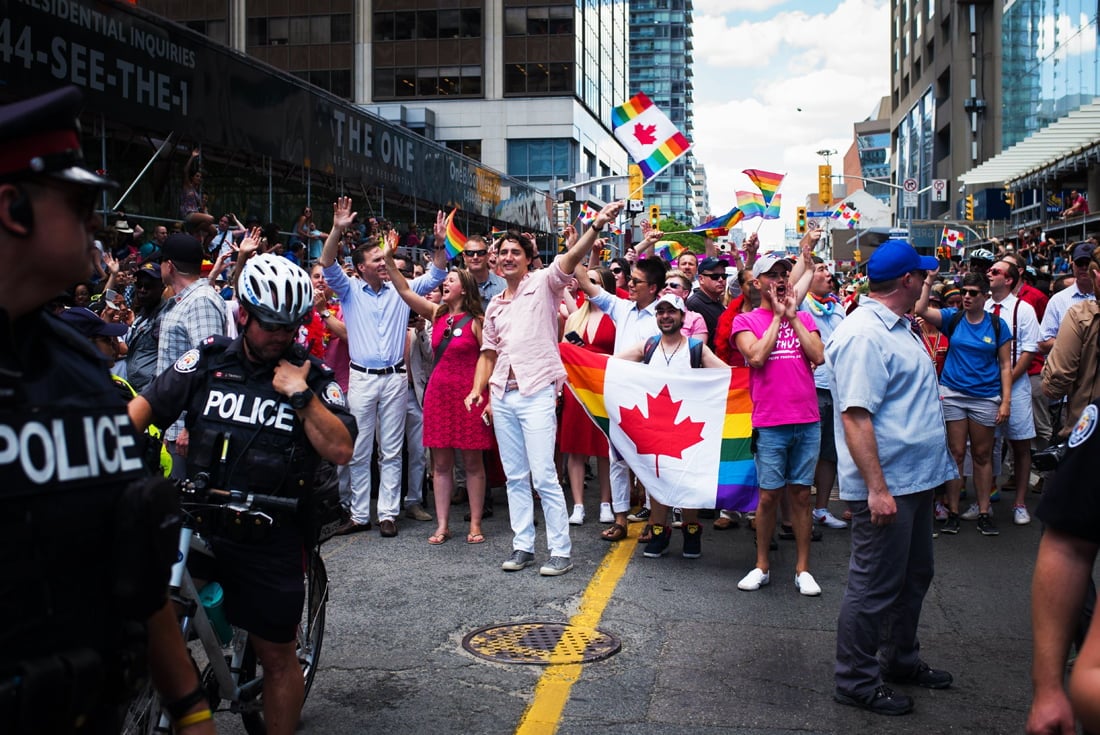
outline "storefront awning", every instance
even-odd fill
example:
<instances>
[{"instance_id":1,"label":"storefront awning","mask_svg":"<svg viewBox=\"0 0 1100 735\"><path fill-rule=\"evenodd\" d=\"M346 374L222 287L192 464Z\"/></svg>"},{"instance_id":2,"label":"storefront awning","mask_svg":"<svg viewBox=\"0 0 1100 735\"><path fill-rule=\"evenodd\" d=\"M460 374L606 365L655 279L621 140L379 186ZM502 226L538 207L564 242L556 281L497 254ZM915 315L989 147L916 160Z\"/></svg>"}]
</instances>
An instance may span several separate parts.
<instances>
[{"instance_id":1,"label":"storefront awning","mask_svg":"<svg viewBox=\"0 0 1100 735\"><path fill-rule=\"evenodd\" d=\"M967 185L1010 182L1020 179L1058 162L1100 145L1100 102L1094 102L1070 113L1065 117L1050 125L960 176L960 183Z\"/></svg>"}]
</instances>

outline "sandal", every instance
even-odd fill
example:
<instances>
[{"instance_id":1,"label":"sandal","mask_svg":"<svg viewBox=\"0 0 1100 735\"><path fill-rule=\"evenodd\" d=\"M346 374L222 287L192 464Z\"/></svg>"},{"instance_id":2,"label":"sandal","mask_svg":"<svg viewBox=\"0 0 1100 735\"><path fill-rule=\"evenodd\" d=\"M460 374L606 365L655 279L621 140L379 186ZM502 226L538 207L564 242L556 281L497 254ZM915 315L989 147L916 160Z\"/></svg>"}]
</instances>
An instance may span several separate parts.
<instances>
[{"instance_id":1,"label":"sandal","mask_svg":"<svg viewBox=\"0 0 1100 735\"><path fill-rule=\"evenodd\" d=\"M480 544L485 543L486 539L482 533L478 533L476 534L468 534L466 538L466 544Z\"/></svg>"},{"instance_id":2,"label":"sandal","mask_svg":"<svg viewBox=\"0 0 1100 735\"><path fill-rule=\"evenodd\" d=\"M627 529L622 525L618 523L612 523L608 528L601 532L600 537L605 540L611 542L624 540L627 536Z\"/></svg>"},{"instance_id":3,"label":"sandal","mask_svg":"<svg viewBox=\"0 0 1100 735\"><path fill-rule=\"evenodd\" d=\"M452 534L448 531L443 531L445 532L434 534L428 537L428 543L431 545L440 545L444 543L452 537Z\"/></svg>"},{"instance_id":4,"label":"sandal","mask_svg":"<svg viewBox=\"0 0 1100 735\"><path fill-rule=\"evenodd\" d=\"M653 535L652 531L653 527L653 524L646 524L643 529L642 533L638 539L638 543L648 543L653 540Z\"/></svg>"}]
</instances>

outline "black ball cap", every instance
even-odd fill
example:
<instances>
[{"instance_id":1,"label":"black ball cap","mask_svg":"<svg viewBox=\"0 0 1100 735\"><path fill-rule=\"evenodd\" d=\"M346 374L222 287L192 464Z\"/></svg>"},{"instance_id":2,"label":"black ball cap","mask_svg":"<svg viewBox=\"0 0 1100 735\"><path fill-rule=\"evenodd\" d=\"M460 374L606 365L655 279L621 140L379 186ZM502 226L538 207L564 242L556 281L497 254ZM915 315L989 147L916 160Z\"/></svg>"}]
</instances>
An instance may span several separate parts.
<instances>
[{"instance_id":1,"label":"black ball cap","mask_svg":"<svg viewBox=\"0 0 1100 735\"><path fill-rule=\"evenodd\" d=\"M72 307L65 310L59 315L61 319L86 337L104 336L115 337L122 337L128 329L125 324L114 322L107 322L94 312L84 307Z\"/></svg>"},{"instance_id":2,"label":"black ball cap","mask_svg":"<svg viewBox=\"0 0 1100 735\"><path fill-rule=\"evenodd\" d=\"M81 147L78 117L83 105L83 95L75 86L67 86L48 93L0 107L0 179L11 179L35 175L51 177L79 185L97 188L116 188L118 184L86 167Z\"/></svg>"},{"instance_id":3,"label":"black ball cap","mask_svg":"<svg viewBox=\"0 0 1100 735\"><path fill-rule=\"evenodd\" d=\"M172 261L178 264L196 267L201 266L203 259L203 251L201 243L193 236L182 233L172 233L161 246L161 261Z\"/></svg>"}]
</instances>

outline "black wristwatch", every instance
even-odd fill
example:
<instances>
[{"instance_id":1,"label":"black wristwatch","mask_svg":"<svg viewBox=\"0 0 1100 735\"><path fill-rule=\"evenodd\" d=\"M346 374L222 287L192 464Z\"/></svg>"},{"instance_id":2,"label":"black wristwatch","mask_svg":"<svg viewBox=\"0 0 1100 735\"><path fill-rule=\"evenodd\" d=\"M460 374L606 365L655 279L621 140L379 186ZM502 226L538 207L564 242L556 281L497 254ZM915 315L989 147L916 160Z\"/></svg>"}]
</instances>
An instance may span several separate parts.
<instances>
[{"instance_id":1,"label":"black wristwatch","mask_svg":"<svg viewBox=\"0 0 1100 735\"><path fill-rule=\"evenodd\" d=\"M298 410L305 408L311 401L315 395L313 391L307 388L307 389L295 393L288 397L288 402L293 409Z\"/></svg>"}]
</instances>

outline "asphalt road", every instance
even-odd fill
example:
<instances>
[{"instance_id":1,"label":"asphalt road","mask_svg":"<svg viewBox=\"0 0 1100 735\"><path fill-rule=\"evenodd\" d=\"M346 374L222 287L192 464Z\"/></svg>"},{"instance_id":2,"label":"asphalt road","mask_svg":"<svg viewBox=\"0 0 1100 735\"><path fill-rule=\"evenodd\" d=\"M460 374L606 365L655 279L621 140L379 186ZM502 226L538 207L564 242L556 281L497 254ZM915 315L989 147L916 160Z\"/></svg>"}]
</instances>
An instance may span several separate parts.
<instances>
[{"instance_id":1,"label":"asphalt road","mask_svg":"<svg viewBox=\"0 0 1100 735\"><path fill-rule=\"evenodd\" d=\"M921 626L922 655L932 666L953 672L956 685L943 691L913 690L915 713L890 719L836 704L831 700L836 618L847 574L848 530L824 530L824 541L812 545L811 568L824 592L819 598L800 597L793 583L794 541L782 541L772 556L772 585L756 592L740 592L735 584L754 564L753 536L746 528L717 532L704 520L703 557L695 560L681 558L678 534L668 557L646 560L632 538L632 557L613 591L597 627L621 639L621 651L605 660L584 664L561 713L557 733L859 733L1022 733L1030 694L1029 587L1039 535L1038 522L1022 528L1010 524L1010 496L995 507L1001 536L983 537L966 521L960 534L936 539L936 576L925 603ZM302 733L515 733L547 667L485 661L462 649L465 634L487 625L536 621L569 622L611 545L598 537L596 501L587 501L589 521L572 529L575 570L559 578L540 577L535 566L512 574L499 570L512 548L503 488L495 490L496 516L485 522L486 544L465 545L464 505L452 509L451 528L456 538L438 547L426 543L435 524L402 519L398 538L381 539L376 531L332 540L323 549L333 586L320 669L303 713ZM243 732L231 714L217 715L221 732ZM537 562L547 557L540 523Z\"/></svg>"}]
</instances>

